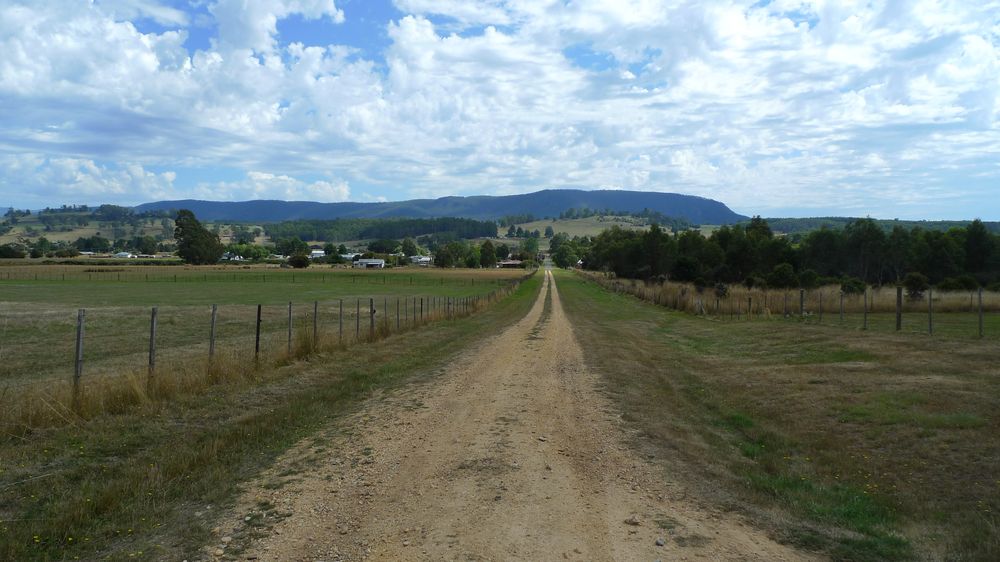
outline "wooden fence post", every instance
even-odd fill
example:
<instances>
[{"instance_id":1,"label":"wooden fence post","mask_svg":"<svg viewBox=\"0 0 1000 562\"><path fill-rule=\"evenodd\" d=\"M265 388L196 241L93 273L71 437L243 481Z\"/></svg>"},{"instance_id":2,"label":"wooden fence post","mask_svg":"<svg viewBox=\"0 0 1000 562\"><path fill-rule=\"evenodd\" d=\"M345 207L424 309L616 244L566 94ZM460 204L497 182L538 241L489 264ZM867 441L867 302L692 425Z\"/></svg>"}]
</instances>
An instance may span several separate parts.
<instances>
[{"instance_id":1,"label":"wooden fence post","mask_svg":"<svg viewBox=\"0 0 1000 562\"><path fill-rule=\"evenodd\" d=\"M356 328L355 341L360 341L360 298L358 298L356 304Z\"/></svg>"},{"instance_id":2,"label":"wooden fence post","mask_svg":"<svg viewBox=\"0 0 1000 562\"><path fill-rule=\"evenodd\" d=\"M293 307L292 302L288 302L287 327L287 352L290 357L292 350L292 327Z\"/></svg>"},{"instance_id":3,"label":"wooden fence post","mask_svg":"<svg viewBox=\"0 0 1000 562\"><path fill-rule=\"evenodd\" d=\"M822 290L820 290L819 295L819 309L818 322L820 323L822 322L823 314L823 295Z\"/></svg>"},{"instance_id":4,"label":"wooden fence post","mask_svg":"<svg viewBox=\"0 0 1000 562\"><path fill-rule=\"evenodd\" d=\"M338 343L341 344L343 343L343 299L339 299L339 320L338 339Z\"/></svg>"},{"instance_id":5,"label":"wooden fence post","mask_svg":"<svg viewBox=\"0 0 1000 562\"><path fill-rule=\"evenodd\" d=\"M374 341L375 331L375 315L374 298L369 298L370 328L370 337L372 341Z\"/></svg>"},{"instance_id":6,"label":"wooden fence post","mask_svg":"<svg viewBox=\"0 0 1000 562\"><path fill-rule=\"evenodd\" d=\"M423 323L424 317L424 298L420 296L420 322Z\"/></svg>"},{"instance_id":7,"label":"wooden fence post","mask_svg":"<svg viewBox=\"0 0 1000 562\"><path fill-rule=\"evenodd\" d=\"M864 290L863 297L863 330L868 330L868 291L866 286Z\"/></svg>"},{"instance_id":8,"label":"wooden fence post","mask_svg":"<svg viewBox=\"0 0 1000 562\"><path fill-rule=\"evenodd\" d=\"M840 300L839 309L839 317L841 324L844 319L844 292L845 291L841 290L839 296L839 302Z\"/></svg>"},{"instance_id":9,"label":"wooden fence post","mask_svg":"<svg viewBox=\"0 0 1000 562\"><path fill-rule=\"evenodd\" d=\"M79 410L79 399L81 379L83 370L83 348L85 324L85 309L79 309L77 323L73 386L73 404L75 409Z\"/></svg>"},{"instance_id":10,"label":"wooden fence post","mask_svg":"<svg viewBox=\"0 0 1000 562\"><path fill-rule=\"evenodd\" d=\"M396 326L398 332L400 329L400 299L401 298L397 297L396 308ZM412 281L411 279L411 283L412 285Z\"/></svg>"},{"instance_id":11,"label":"wooden fence post","mask_svg":"<svg viewBox=\"0 0 1000 562\"><path fill-rule=\"evenodd\" d=\"M800 289L800 317L804 319L804 297L805 291L804 289Z\"/></svg>"},{"instance_id":12,"label":"wooden fence post","mask_svg":"<svg viewBox=\"0 0 1000 562\"><path fill-rule=\"evenodd\" d=\"M747 318L748 320L752 320L752 296L748 296L748 313Z\"/></svg>"},{"instance_id":13,"label":"wooden fence post","mask_svg":"<svg viewBox=\"0 0 1000 562\"><path fill-rule=\"evenodd\" d=\"M983 298L983 289L981 286L978 290L978 330L979 338L984 338L984 321Z\"/></svg>"},{"instance_id":14,"label":"wooden fence post","mask_svg":"<svg viewBox=\"0 0 1000 562\"><path fill-rule=\"evenodd\" d=\"M928 288L928 334L933 336L933 288Z\"/></svg>"},{"instance_id":15,"label":"wooden fence post","mask_svg":"<svg viewBox=\"0 0 1000 562\"><path fill-rule=\"evenodd\" d=\"M896 331L901 331L902 325L902 312L903 290L903 286L896 286Z\"/></svg>"},{"instance_id":16,"label":"wooden fence post","mask_svg":"<svg viewBox=\"0 0 1000 562\"><path fill-rule=\"evenodd\" d=\"M154 375L156 360L156 341L157 321L158 307L153 307L151 312L149 342L148 365L148 374L150 378Z\"/></svg>"},{"instance_id":17,"label":"wooden fence post","mask_svg":"<svg viewBox=\"0 0 1000 562\"><path fill-rule=\"evenodd\" d=\"M258 304L257 307L256 318L255 341L255 362L259 362L260 342L261 316L262 305Z\"/></svg>"},{"instance_id":18,"label":"wooden fence post","mask_svg":"<svg viewBox=\"0 0 1000 562\"><path fill-rule=\"evenodd\" d=\"M318 301L314 301L313 320L313 346L314 348L318 347Z\"/></svg>"},{"instance_id":19,"label":"wooden fence post","mask_svg":"<svg viewBox=\"0 0 1000 562\"><path fill-rule=\"evenodd\" d=\"M212 307L211 317L209 351L209 363L211 363L214 358L215 348L217 317L217 305L213 304Z\"/></svg>"}]
</instances>

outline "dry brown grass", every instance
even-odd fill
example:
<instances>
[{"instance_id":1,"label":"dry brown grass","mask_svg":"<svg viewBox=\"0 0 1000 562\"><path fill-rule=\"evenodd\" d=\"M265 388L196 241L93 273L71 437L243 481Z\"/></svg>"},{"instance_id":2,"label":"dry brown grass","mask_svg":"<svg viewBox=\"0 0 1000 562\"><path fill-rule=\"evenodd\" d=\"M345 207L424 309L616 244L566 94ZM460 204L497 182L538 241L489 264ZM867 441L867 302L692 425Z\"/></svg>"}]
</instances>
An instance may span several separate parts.
<instances>
[{"instance_id":1,"label":"dry brown grass","mask_svg":"<svg viewBox=\"0 0 1000 562\"><path fill-rule=\"evenodd\" d=\"M287 344L287 331L265 334L267 341L259 358L253 358L252 343L248 354L246 346L220 345L210 362L199 343L196 355L185 348L173 348L171 361L150 375L148 368L136 368L135 363L104 362L98 372L87 372L76 387L68 377L58 380L44 380L0 387L0 435L19 437L40 429L70 425L99 416L120 414L149 403L198 394L217 384L255 385L283 366L314 354L344 349L381 340L438 322L462 318L478 312L503 299L517 289L517 282L481 296L442 300L439 307L431 308L429 301L422 317L413 315L397 324L393 308L390 315L380 311L373 325L365 303L358 318L355 307L347 311L343 333L335 326L324 326L313 341L311 326L311 312L294 332L291 350ZM385 303L377 301L376 306L381 311Z\"/></svg>"},{"instance_id":2,"label":"dry brown grass","mask_svg":"<svg viewBox=\"0 0 1000 562\"><path fill-rule=\"evenodd\" d=\"M839 559L862 560L908 559L993 560L1000 556L1000 379L995 362L1000 346L997 342L841 330L833 326L784 322L726 322L672 312L564 275L559 288L590 361L598 368L629 421L643 437L636 442L663 461L672 478L679 478L722 507L744 511L781 538Z\"/></svg>"}]
</instances>

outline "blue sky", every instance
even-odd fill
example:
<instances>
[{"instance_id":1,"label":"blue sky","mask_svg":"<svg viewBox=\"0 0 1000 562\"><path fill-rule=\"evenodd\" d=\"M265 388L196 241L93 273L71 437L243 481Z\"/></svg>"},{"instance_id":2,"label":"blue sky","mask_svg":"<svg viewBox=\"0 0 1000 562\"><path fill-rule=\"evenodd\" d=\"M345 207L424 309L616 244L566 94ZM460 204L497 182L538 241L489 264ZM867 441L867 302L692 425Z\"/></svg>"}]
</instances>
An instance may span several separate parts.
<instances>
[{"instance_id":1,"label":"blue sky","mask_svg":"<svg viewBox=\"0 0 1000 562\"><path fill-rule=\"evenodd\" d=\"M886 0L659 1L655 0L120 0L4 0L0 7L0 206L35 207L74 203L136 203L164 199L242 200L268 198L329 201L374 201L458 195L523 193L548 188L623 189L685 193L719 199L740 213L776 216L867 215L889 218L1000 218L1000 1Z\"/></svg>"}]
</instances>

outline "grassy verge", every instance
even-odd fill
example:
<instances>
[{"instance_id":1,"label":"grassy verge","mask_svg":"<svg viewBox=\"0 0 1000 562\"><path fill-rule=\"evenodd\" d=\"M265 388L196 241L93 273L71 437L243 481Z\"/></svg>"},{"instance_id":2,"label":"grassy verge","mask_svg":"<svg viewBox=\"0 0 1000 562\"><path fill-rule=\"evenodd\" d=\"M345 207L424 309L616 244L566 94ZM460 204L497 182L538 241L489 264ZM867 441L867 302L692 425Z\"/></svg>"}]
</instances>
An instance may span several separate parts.
<instances>
[{"instance_id":1,"label":"grassy verge","mask_svg":"<svg viewBox=\"0 0 1000 562\"><path fill-rule=\"evenodd\" d=\"M993 342L916 338L904 335L846 331L837 327L783 322L719 322L670 311L626 295L615 294L572 275L559 274L560 294L590 363L603 375L608 391L644 437L637 444L660 458L674 477L695 473L687 483L722 506L748 513L785 541L843 560L893 560L915 558L967 560L996 559L1000 554L1000 419L1000 383L993 363L1000 346Z\"/></svg>"},{"instance_id":2,"label":"grassy verge","mask_svg":"<svg viewBox=\"0 0 1000 562\"><path fill-rule=\"evenodd\" d=\"M0 453L0 560L121 559L179 559L196 557L196 548L208 540L209 535L191 512L230 503L240 483L253 476L296 442L324 426L375 390L426 376L461 349L525 315L540 288L541 275L523 283L515 293L483 313L453 321L441 322L359 347L319 354L276 370L263 379L216 385L199 394L184 396L168 401L152 401L119 415L104 416L24 438L6 438Z\"/></svg>"}]
</instances>

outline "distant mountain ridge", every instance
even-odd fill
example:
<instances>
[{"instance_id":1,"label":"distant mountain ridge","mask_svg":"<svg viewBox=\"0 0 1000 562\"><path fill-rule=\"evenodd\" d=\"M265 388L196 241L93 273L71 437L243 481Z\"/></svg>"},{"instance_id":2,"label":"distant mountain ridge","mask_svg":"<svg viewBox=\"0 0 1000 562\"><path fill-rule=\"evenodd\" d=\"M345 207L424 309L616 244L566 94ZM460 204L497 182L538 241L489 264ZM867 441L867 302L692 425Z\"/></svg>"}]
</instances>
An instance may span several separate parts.
<instances>
[{"instance_id":1,"label":"distant mountain ridge","mask_svg":"<svg viewBox=\"0 0 1000 562\"><path fill-rule=\"evenodd\" d=\"M483 220L530 213L538 217L555 216L571 208L608 209L616 211L636 212L648 209L668 216L683 218L695 224L731 224L749 218L734 212L721 202L696 196L668 193L615 190L584 190L558 189L517 195L495 196L452 196L435 199L419 199L395 202L361 203L357 202L327 203L300 201L263 200L233 202L190 200L164 201L145 203L134 208L136 212L189 209L200 219L208 221L267 222L306 219L366 218L406 218L459 217Z\"/></svg>"}]
</instances>

